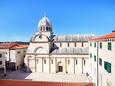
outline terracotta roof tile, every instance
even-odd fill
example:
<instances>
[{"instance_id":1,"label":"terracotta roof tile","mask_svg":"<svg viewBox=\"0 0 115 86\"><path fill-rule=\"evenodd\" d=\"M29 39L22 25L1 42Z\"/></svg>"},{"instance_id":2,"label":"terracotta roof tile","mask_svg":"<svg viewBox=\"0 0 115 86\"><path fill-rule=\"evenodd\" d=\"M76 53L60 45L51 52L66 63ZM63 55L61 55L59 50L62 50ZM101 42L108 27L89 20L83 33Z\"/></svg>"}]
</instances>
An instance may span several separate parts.
<instances>
[{"instance_id":1,"label":"terracotta roof tile","mask_svg":"<svg viewBox=\"0 0 115 86\"><path fill-rule=\"evenodd\" d=\"M14 49L27 48L28 46L29 45L24 45L15 43L1 43L0 45L0 49Z\"/></svg>"},{"instance_id":2,"label":"terracotta roof tile","mask_svg":"<svg viewBox=\"0 0 115 86\"><path fill-rule=\"evenodd\" d=\"M28 45L25 45L19 44L17 45L12 47L11 49L19 49L24 48L28 48Z\"/></svg>"},{"instance_id":3,"label":"terracotta roof tile","mask_svg":"<svg viewBox=\"0 0 115 86\"><path fill-rule=\"evenodd\" d=\"M92 83L71 83L67 82L69 83L55 82L39 82L35 81L37 82L33 81L28 81L30 80L26 81L28 80L23 81L15 80L0 80L0 86L93 86Z\"/></svg>"},{"instance_id":4,"label":"terracotta roof tile","mask_svg":"<svg viewBox=\"0 0 115 86\"><path fill-rule=\"evenodd\" d=\"M0 45L0 49L10 49L12 47L18 45L15 43L1 43Z\"/></svg>"},{"instance_id":5,"label":"terracotta roof tile","mask_svg":"<svg viewBox=\"0 0 115 86\"><path fill-rule=\"evenodd\" d=\"M115 32L111 32L113 33L109 34L96 38L95 38L91 40L95 40L108 39L115 38Z\"/></svg>"}]
</instances>

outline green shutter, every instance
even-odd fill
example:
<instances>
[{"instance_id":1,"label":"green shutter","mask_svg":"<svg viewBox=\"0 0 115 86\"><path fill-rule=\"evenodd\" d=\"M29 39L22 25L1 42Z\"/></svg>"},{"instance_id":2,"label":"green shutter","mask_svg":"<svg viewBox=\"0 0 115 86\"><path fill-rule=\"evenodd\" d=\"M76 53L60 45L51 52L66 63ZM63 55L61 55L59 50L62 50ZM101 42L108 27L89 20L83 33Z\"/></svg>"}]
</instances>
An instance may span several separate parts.
<instances>
[{"instance_id":1,"label":"green shutter","mask_svg":"<svg viewBox=\"0 0 115 86\"><path fill-rule=\"evenodd\" d=\"M92 44L90 41L90 46L91 48Z\"/></svg>"},{"instance_id":2,"label":"green shutter","mask_svg":"<svg viewBox=\"0 0 115 86\"><path fill-rule=\"evenodd\" d=\"M92 54L90 52L90 58L92 58Z\"/></svg>"},{"instance_id":3,"label":"green shutter","mask_svg":"<svg viewBox=\"0 0 115 86\"><path fill-rule=\"evenodd\" d=\"M94 47L96 47L96 42L94 42Z\"/></svg>"},{"instance_id":4,"label":"green shutter","mask_svg":"<svg viewBox=\"0 0 115 86\"><path fill-rule=\"evenodd\" d=\"M102 50L102 42L100 42L100 47Z\"/></svg>"},{"instance_id":5,"label":"green shutter","mask_svg":"<svg viewBox=\"0 0 115 86\"><path fill-rule=\"evenodd\" d=\"M111 73L111 63L107 62L104 62L104 69L109 73Z\"/></svg>"},{"instance_id":6,"label":"green shutter","mask_svg":"<svg viewBox=\"0 0 115 86\"><path fill-rule=\"evenodd\" d=\"M96 61L96 56L94 54L94 61Z\"/></svg>"},{"instance_id":7,"label":"green shutter","mask_svg":"<svg viewBox=\"0 0 115 86\"><path fill-rule=\"evenodd\" d=\"M112 43L110 42L108 42L108 50L112 50Z\"/></svg>"},{"instance_id":8,"label":"green shutter","mask_svg":"<svg viewBox=\"0 0 115 86\"><path fill-rule=\"evenodd\" d=\"M103 59L99 58L99 63L102 67L102 60Z\"/></svg>"}]
</instances>

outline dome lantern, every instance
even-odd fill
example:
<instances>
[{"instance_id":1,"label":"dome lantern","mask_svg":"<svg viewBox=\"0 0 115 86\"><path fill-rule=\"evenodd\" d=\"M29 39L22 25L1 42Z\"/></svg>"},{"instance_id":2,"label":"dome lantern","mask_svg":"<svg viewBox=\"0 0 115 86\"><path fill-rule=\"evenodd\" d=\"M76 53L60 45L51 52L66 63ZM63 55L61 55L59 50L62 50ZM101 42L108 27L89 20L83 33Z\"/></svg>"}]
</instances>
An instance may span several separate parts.
<instances>
[{"instance_id":1,"label":"dome lantern","mask_svg":"<svg viewBox=\"0 0 115 86\"><path fill-rule=\"evenodd\" d=\"M52 32L52 25L49 19L44 15L44 17L39 21L38 26L39 32Z\"/></svg>"}]
</instances>

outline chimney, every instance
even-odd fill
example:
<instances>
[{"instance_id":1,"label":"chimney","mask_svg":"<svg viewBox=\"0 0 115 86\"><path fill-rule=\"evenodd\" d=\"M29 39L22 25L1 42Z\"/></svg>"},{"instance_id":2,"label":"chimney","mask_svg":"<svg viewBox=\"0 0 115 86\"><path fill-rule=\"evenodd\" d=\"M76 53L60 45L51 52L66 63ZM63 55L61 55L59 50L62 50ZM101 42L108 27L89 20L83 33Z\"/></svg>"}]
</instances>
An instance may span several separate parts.
<instances>
[{"instance_id":1,"label":"chimney","mask_svg":"<svg viewBox=\"0 0 115 86\"><path fill-rule=\"evenodd\" d=\"M112 30L112 33L115 32L115 30Z\"/></svg>"}]
</instances>

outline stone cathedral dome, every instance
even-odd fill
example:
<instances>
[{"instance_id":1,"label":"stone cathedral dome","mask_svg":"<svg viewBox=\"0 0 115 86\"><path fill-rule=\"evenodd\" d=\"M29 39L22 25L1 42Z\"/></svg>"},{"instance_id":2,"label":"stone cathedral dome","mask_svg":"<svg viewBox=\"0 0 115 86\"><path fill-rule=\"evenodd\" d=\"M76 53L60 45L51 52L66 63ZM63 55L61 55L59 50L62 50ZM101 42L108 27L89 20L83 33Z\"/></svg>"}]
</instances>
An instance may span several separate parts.
<instances>
[{"instance_id":1,"label":"stone cathedral dome","mask_svg":"<svg viewBox=\"0 0 115 86\"><path fill-rule=\"evenodd\" d=\"M52 25L49 19L45 16L39 21L38 25L38 29L41 31L52 31Z\"/></svg>"}]
</instances>

